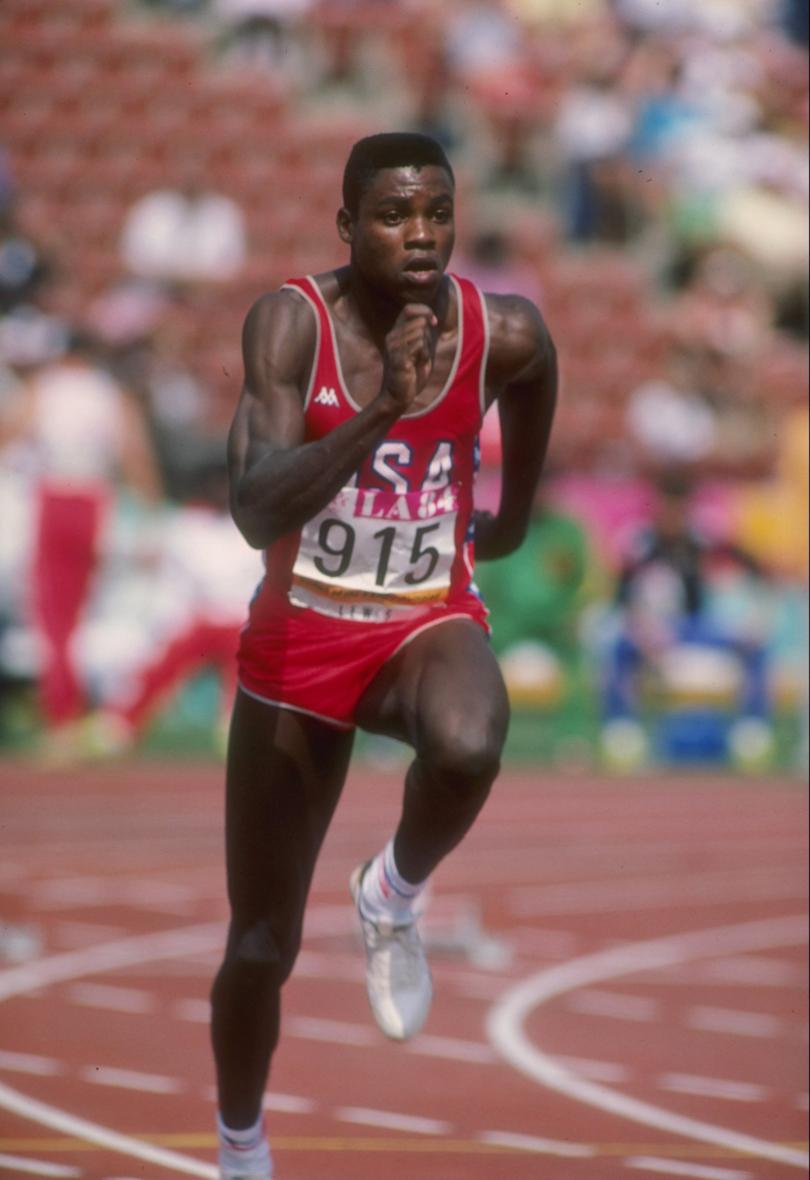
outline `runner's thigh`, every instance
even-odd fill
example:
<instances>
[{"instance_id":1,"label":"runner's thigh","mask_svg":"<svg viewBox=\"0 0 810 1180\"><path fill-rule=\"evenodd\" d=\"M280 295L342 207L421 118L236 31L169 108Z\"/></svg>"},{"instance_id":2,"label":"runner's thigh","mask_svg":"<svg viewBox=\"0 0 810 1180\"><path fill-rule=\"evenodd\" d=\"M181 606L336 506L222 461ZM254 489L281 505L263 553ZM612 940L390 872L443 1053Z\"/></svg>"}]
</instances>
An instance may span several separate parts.
<instances>
[{"instance_id":1,"label":"runner's thigh","mask_svg":"<svg viewBox=\"0 0 810 1180\"><path fill-rule=\"evenodd\" d=\"M244 919L251 920L274 912L281 917L294 915L304 903L318 852L344 784L352 746L353 734L296 712L261 703L239 690L235 703L229 743L227 774L226 830L228 887L232 908Z\"/></svg>"},{"instance_id":2,"label":"runner's thigh","mask_svg":"<svg viewBox=\"0 0 810 1180\"><path fill-rule=\"evenodd\" d=\"M357 710L357 722L364 728L409 742L419 752L439 740L452 739L458 734L475 735L499 752L505 739L509 716L508 700L500 668L483 629L473 621L454 619L434 626L417 635L389 660L364 695Z\"/></svg>"}]
</instances>

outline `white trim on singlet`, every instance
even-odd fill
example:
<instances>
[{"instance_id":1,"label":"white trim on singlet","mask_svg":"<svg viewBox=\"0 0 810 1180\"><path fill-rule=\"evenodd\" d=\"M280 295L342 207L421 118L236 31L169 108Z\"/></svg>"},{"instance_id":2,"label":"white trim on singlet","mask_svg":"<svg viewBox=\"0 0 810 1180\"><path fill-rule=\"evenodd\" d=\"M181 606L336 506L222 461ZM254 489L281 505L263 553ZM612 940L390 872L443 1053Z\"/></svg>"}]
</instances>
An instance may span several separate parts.
<instances>
[{"instance_id":1,"label":"white trim on singlet","mask_svg":"<svg viewBox=\"0 0 810 1180\"><path fill-rule=\"evenodd\" d=\"M321 345L321 320L316 303L308 293L292 281L282 285L281 290L293 291L305 299L313 312L315 318L316 334L316 339L311 370L303 405L304 411L308 408L313 394Z\"/></svg>"},{"instance_id":2,"label":"white trim on singlet","mask_svg":"<svg viewBox=\"0 0 810 1180\"><path fill-rule=\"evenodd\" d=\"M482 419L487 410L486 399L486 378L491 339L490 327L486 299L483 291L476 284L475 288L479 297L482 310L482 323L484 338L481 361L481 367L479 379L479 404Z\"/></svg>"},{"instance_id":3,"label":"white trim on singlet","mask_svg":"<svg viewBox=\"0 0 810 1180\"><path fill-rule=\"evenodd\" d=\"M440 393L427 407L418 411L402 414L400 420L420 418L432 412L447 396L456 378L463 353L464 337L464 305L460 285L454 276L447 274L456 294L458 313L458 336L455 356L447 379ZM357 413L364 409L351 397L343 372L332 315L320 289L313 276L307 275L317 293L327 317L330 329L336 370L342 392L348 403Z\"/></svg>"},{"instance_id":4,"label":"white trim on singlet","mask_svg":"<svg viewBox=\"0 0 810 1180\"><path fill-rule=\"evenodd\" d=\"M266 705L287 710L307 716L330 725L341 730L350 731L357 727L352 723L347 723L283 701L272 700L246 688L242 682L238 681L239 690L252 699Z\"/></svg>"}]
</instances>

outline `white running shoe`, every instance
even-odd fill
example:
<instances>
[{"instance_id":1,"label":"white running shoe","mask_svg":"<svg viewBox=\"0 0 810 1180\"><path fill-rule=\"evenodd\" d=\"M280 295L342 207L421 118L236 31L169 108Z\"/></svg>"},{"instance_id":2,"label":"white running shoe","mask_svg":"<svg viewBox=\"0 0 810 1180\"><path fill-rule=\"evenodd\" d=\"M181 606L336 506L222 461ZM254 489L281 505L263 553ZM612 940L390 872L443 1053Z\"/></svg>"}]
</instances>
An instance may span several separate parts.
<instances>
[{"instance_id":1,"label":"white running shoe","mask_svg":"<svg viewBox=\"0 0 810 1180\"><path fill-rule=\"evenodd\" d=\"M424 1024L429 1012L433 995L431 975L415 921L402 925L370 921L363 916L360 907L360 886L369 864L363 864L354 870L350 879L350 891L356 907L367 958L367 994L374 1019L385 1036L397 1041L405 1041L416 1035Z\"/></svg>"}]
</instances>

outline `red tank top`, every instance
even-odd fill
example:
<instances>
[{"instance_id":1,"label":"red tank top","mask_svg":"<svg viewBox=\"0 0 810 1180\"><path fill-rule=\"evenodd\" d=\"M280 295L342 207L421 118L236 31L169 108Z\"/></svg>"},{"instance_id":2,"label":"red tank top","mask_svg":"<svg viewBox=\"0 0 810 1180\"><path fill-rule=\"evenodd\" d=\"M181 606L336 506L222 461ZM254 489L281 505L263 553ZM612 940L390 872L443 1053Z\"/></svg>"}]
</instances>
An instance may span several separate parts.
<instances>
[{"instance_id":1,"label":"red tank top","mask_svg":"<svg viewBox=\"0 0 810 1180\"><path fill-rule=\"evenodd\" d=\"M483 295L472 282L450 275L458 306L458 334L456 354L444 388L427 408L400 417L362 465L353 480L299 532L281 538L267 552L267 577L255 605L260 614L282 595L295 605L338 617L370 622L388 621L422 609L454 604L468 591L473 575L472 529L473 487L478 464L478 436L485 406L484 382L488 347L488 323ZM305 402L305 441L318 440L360 410L343 378L332 317L316 282L309 277L289 281L284 288L297 291L311 306L318 326L315 355Z\"/></svg>"}]
</instances>

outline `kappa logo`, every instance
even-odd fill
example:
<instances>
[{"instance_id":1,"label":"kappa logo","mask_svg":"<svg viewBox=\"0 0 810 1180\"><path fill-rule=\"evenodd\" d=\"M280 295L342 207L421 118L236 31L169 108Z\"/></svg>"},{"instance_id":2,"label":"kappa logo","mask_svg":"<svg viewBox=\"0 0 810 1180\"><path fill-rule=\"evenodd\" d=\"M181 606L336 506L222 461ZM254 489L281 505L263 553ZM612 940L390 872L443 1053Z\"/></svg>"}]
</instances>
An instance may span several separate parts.
<instances>
[{"instance_id":1,"label":"kappa logo","mask_svg":"<svg viewBox=\"0 0 810 1180\"><path fill-rule=\"evenodd\" d=\"M314 400L316 404L319 404L332 407L337 407L340 403L335 389L331 387L327 388L324 384Z\"/></svg>"}]
</instances>

